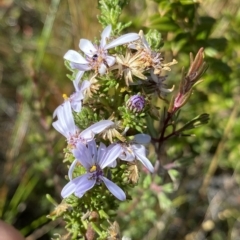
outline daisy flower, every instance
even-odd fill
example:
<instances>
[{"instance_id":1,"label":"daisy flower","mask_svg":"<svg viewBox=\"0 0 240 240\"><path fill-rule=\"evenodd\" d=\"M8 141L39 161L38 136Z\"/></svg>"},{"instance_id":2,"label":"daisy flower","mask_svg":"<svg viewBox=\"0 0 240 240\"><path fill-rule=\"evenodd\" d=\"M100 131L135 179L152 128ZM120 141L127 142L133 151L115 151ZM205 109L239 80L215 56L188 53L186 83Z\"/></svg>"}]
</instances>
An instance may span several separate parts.
<instances>
[{"instance_id":1,"label":"daisy flower","mask_svg":"<svg viewBox=\"0 0 240 240\"><path fill-rule=\"evenodd\" d=\"M113 66L116 60L114 56L108 55L108 50L117 46L132 42L139 39L139 35L135 33L131 33L125 34L115 39L108 43L107 42L109 39L112 28L109 24L103 31L101 35L101 40L99 46L86 39L80 39L79 47L85 55L85 58L80 54L76 51L70 50L64 55L64 59L70 61L71 68L77 69L81 71L95 70L97 72L101 75L106 74L107 68Z\"/></svg>"},{"instance_id":2,"label":"daisy flower","mask_svg":"<svg viewBox=\"0 0 240 240\"><path fill-rule=\"evenodd\" d=\"M112 144L107 147L101 142L98 148L97 148L95 140L88 142L87 146L79 142L76 147L77 148L73 150L73 154L76 159L72 164L69 170L69 175L70 181L62 190L61 194L63 198L70 196L73 192L77 197L81 198L84 194L95 186L104 183L110 192L117 198L122 201L126 199L126 196L122 189L104 176L104 168L110 165L114 162L121 152L121 146ZM86 173L76 178L72 179L72 175L76 162L78 162L86 169Z\"/></svg>"}]
</instances>

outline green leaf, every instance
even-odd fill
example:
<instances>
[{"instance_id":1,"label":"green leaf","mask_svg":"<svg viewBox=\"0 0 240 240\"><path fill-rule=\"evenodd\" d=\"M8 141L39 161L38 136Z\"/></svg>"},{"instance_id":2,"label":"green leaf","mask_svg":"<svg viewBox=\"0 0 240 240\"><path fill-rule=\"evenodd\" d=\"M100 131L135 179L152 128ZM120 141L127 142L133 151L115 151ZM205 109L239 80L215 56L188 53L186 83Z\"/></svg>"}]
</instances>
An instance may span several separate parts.
<instances>
[{"instance_id":1,"label":"green leaf","mask_svg":"<svg viewBox=\"0 0 240 240\"><path fill-rule=\"evenodd\" d=\"M162 17L158 14L154 14L150 19L150 23L149 27L153 29L156 29L162 32L175 31L179 29L178 25L176 23L171 17L165 16Z\"/></svg>"}]
</instances>

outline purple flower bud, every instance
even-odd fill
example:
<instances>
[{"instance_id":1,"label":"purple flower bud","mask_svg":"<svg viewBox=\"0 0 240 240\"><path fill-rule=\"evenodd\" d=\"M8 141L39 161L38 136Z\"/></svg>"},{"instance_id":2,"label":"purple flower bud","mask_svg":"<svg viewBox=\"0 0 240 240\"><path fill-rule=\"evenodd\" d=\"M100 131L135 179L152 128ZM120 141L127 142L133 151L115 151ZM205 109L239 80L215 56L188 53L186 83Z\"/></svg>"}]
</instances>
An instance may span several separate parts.
<instances>
[{"instance_id":1,"label":"purple flower bud","mask_svg":"<svg viewBox=\"0 0 240 240\"><path fill-rule=\"evenodd\" d=\"M143 109L145 105L145 100L143 96L139 95L134 95L132 96L131 96L129 100L127 102L127 106L131 111L136 112L141 112Z\"/></svg>"}]
</instances>

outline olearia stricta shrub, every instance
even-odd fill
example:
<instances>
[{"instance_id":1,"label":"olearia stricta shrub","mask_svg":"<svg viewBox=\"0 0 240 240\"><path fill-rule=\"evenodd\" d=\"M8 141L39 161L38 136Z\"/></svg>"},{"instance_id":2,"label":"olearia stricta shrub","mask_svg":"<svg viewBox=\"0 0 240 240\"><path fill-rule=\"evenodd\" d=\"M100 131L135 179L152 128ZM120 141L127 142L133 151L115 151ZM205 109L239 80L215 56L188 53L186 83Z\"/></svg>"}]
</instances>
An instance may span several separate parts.
<instances>
[{"instance_id":1,"label":"olearia stricta shrub","mask_svg":"<svg viewBox=\"0 0 240 240\"><path fill-rule=\"evenodd\" d=\"M68 234L60 239L121 239L118 224L114 221L119 205L123 201L131 201L131 192L133 187L137 188L140 164L146 175L157 173L159 165L158 160L162 143L172 137L183 135L185 131L207 122L209 118L207 114L200 115L179 128L175 125L179 116L179 111L187 102L191 96L194 86L200 82L200 78L206 69L203 59L203 49L201 48L194 59L190 54L190 67L186 74L183 69L182 79L179 87L169 86L165 72L171 70L171 65L178 63L173 58L171 62L165 62L161 48L161 34L154 30L149 31L146 35L141 30L137 33L122 33L120 32L130 24L121 25L117 20L121 12L121 7L118 1L100 1L99 5L101 12L99 19L104 28L98 40L92 42L86 39L80 39L79 46L80 50L68 50L64 56L66 65L71 72L68 76L72 81L75 90L73 94L69 96L63 95L64 101L55 111L53 115L56 119L53 123L53 127L66 138L65 158L64 162L69 166L66 186L62 189L61 195L63 200L49 216L51 218L62 217L66 223L65 227ZM161 123L159 129L151 136L148 126L149 120ZM156 158L154 163L148 157L147 147L150 143L154 145ZM164 112L155 103L157 98L164 102L166 106ZM167 101L168 97L172 101Z\"/></svg>"}]
</instances>

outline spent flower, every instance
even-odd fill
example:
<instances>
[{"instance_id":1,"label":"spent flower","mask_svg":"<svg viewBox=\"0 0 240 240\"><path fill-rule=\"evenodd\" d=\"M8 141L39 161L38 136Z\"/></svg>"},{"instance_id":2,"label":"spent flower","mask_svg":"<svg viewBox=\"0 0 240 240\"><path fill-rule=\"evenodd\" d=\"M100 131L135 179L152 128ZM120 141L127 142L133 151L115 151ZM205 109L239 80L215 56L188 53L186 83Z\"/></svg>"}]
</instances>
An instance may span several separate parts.
<instances>
[{"instance_id":1,"label":"spent flower","mask_svg":"<svg viewBox=\"0 0 240 240\"><path fill-rule=\"evenodd\" d=\"M126 85L129 86L130 84L134 84L133 77L134 76L145 81L146 77L143 73L144 71L144 67L140 60L140 53L138 52L134 54L132 54L130 50L127 50L125 57L122 55L117 55L116 57L117 65L112 67L111 70L118 69L120 77L121 76L123 75L125 80Z\"/></svg>"}]
</instances>

